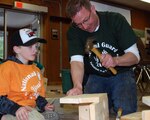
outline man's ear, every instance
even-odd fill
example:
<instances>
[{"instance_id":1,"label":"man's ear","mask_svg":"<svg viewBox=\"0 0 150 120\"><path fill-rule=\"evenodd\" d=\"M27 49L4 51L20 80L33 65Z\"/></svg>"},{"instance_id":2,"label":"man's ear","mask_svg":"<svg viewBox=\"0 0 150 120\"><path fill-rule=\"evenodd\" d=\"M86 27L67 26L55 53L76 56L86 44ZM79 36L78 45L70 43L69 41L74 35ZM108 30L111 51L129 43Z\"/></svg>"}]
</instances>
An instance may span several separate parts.
<instances>
[{"instance_id":1,"label":"man's ear","mask_svg":"<svg viewBox=\"0 0 150 120\"><path fill-rule=\"evenodd\" d=\"M91 5L91 11L96 14L96 10L94 5Z\"/></svg>"},{"instance_id":2,"label":"man's ear","mask_svg":"<svg viewBox=\"0 0 150 120\"><path fill-rule=\"evenodd\" d=\"M13 49L15 53L20 53L20 47L18 46L13 46Z\"/></svg>"}]
</instances>

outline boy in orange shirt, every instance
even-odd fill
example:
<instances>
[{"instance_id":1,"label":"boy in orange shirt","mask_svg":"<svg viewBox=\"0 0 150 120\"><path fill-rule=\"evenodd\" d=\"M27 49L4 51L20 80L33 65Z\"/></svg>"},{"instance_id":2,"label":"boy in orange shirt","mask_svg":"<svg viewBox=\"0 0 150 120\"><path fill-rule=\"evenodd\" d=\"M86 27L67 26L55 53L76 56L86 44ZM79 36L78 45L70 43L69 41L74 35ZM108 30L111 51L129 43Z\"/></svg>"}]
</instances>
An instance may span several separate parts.
<instances>
[{"instance_id":1,"label":"boy in orange shirt","mask_svg":"<svg viewBox=\"0 0 150 120\"><path fill-rule=\"evenodd\" d=\"M43 38L38 38L32 30L27 28L25 28L18 31L16 31L13 35L11 41L11 45L13 46L13 50L15 54L15 56L9 57L4 63L0 65L0 113L2 116L2 120L33 120L33 118L37 120L43 120L48 119L48 115L44 114L49 112L46 111L51 111L55 108L52 104L48 103L45 97L44 80L39 68L37 68L35 64L31 63L35 60L38 50L37 51L38 43L46 43L46 40L42 39ZM52 118L52 120L57 120L58 118L57 114L55 114L55 118ZM40 111L39 113L36 109L36 105ZM44 112L45 111L43 115L40 113Z\"/></svg>"}]
</instances>

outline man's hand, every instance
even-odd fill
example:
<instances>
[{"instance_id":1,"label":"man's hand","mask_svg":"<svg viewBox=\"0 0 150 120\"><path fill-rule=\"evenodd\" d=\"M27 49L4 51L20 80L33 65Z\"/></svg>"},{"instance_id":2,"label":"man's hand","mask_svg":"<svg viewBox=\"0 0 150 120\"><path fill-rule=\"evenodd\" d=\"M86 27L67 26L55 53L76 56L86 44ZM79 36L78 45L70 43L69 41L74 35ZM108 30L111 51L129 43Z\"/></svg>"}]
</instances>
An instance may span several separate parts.
<instances>
[{"instance_id":1,"label":"man's hand","mask_svg":"<svg viewBox=\"0 0 150 120\"><path fill-rule=\"evenodd\" d=\"M112 67L118 66L117 65L117 59L115 59L109 54L102 54L102 60L101 58L102 66L103 66L107 68Z\"/></svg>"},{"instance_id":2,"label":"man's hand","mask_svg":"<svg viewBox=\"0 0 150 120\"><path fill-rule=\"evenodd\" d=\"M82 88L75 87L71 89L67 92L67 95L78 95L83 94Z\"/></svg>"},{"instance_id":3,"label":"man's hand","mask_svg":"<svg viewBox=\"0 0 150 120\"><path fill-rule=\"evenodd\" d=\"M17 120L28 120L29 118L29 112L33 111L32 110L32 108L28 106L24 106L26 107L20 107L16 112L16 116Z\"/></svg>"}]
</instances>

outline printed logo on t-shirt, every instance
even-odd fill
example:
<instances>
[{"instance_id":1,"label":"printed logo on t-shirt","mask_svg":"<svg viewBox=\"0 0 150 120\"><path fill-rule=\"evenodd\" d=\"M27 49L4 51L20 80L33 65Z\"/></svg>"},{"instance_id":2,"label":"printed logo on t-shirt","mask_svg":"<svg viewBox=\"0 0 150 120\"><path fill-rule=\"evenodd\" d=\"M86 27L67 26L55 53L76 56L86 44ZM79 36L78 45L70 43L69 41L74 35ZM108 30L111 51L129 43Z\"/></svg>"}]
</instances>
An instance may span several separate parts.
<instances>
[{"instance_id":1,"label":"printed logo on t-shirt","mask_svg":"<svg viewBox=\"0 0 150 120\"><path fill-rule=\"evenodd\" d=\"M38 91L38 90L41 86L41 77L39 72L37 71L38 72L33 71L33 72L29 74L24 78L23 78L22 82L21 91L24 91L25 92L25 96L28 96L29 99L37 98L39 94ZM38 83L36 84L31 84L30 81L33 77L37 77L34 79L38 79ZM34 91L32 93L28 93L27 91Z\"/></svg>"},{"instance_id":2,"label":"printed logo on t-shirt","mask_svg":"<svg viewBox=\"0 0 150 120\"><path fill-rule=\"evenodd\" d=\"M109 70L102 66L102 65L98 57L93 53L89 54L89 62L92 68L97 71L103 73L109 72L107 71ZM96 42L96 41L93 42L95 43L94 46L95 48L100 49L101 49L100 53L105 54L109 53L108 52L107 50L111 51L111 52L115 53L119 50L117 49L111 45L107 43L103 42L101 44Z\"/></svg>"}]
</instances>

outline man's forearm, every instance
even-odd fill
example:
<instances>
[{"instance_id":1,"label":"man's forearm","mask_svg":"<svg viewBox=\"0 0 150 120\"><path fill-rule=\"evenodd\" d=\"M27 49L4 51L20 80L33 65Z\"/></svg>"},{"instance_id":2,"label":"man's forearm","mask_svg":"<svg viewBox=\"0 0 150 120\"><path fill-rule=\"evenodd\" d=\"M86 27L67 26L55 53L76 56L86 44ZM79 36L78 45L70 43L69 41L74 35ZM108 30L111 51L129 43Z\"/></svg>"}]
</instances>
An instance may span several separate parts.
<instances>
[{"instance_id":1,"label":"man's forearm","mask_svg":"<svg viewBox=\"0 0 150 120\"><path fill-rule=\"evenodd\" d=\"M129 52L123 55L118 57L114 57L115 60L117 64L117 66L130 66L136 64L138 64L139 60L138 59L133 53Z\"/></svg>"},{"instance_id":2,"label":"man's forearm","mask_svg":"<svg viewBox=\"0 0 150 120\"><path fill-rule=\"evenodd\" d=\"M74 86L75 87L81 88L82 90L82 85L84 73L84 64L82 62L78 62L72 61L71 64L71 74Z\"/></svg>"}]
</instances>

